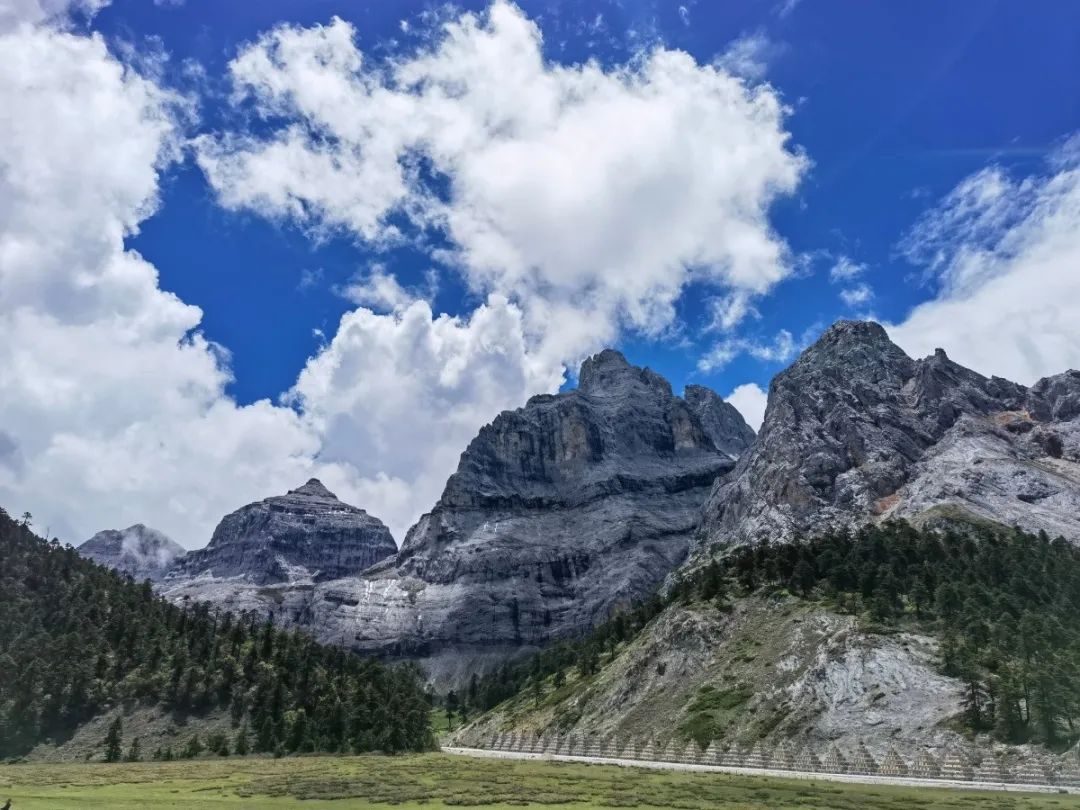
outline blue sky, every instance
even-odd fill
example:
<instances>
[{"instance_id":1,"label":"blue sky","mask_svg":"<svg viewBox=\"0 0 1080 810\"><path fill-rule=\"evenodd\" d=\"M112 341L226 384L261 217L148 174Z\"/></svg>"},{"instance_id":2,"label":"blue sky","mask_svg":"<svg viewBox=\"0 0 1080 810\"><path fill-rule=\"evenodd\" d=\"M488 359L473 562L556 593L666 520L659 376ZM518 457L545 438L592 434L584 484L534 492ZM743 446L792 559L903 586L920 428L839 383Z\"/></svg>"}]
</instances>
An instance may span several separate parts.
<instances>
[{"instance_id":1,"label":"blue sky","mask_svg":"<svg viewBox=\"0 0 1080 810\"><path fill-rule=\"evenodd\" d=\"M777 2L748 0L724 3L624 2L529 2L520 5L543 29L546 57L563 63L597 59L606 64L624 63L642 44L661 41L707 63L741 37L759 33L768 39L766 77L792 109L786 129L814 163L796 194L775 204L771 221L793 250L809 255L805 274L784 283L756 307L761 315L741 331L767 339L783 328L798 337L842 316L868 311L894 322L935 291L896 250L896 244L922 211L969 173L991 162L1023 170L1036 165L1080 123L1080 10L1072 3L1042 3L1038 14L1023 2L954 3L804 2L781 16ZM332 291L368 262L385 262L404 280L416 283L432 263L421 251L399 250L385 256L342 234L316 245L299 229L216 207L202 174L189 161L173 168L164 184L162 208L131 242L160 268L163 286L203 308L205 333L231 350L235 380L230 390L242 403L279 394L293 384L298 369L319 344L314 328L330 334L350 303ZM308 2L220 3L191 0L179 5L123 0L102 11L93 27L142 48L146 37L158 38L174 64L193 59L206 70L208 91L222 93L222 74L239 46L284 20L307 26L340 16L356 24L361 47L391 52L407 47L399 25L433 6L427 2ZM690 345L626 336L622 345L635 362L652 365L679 385L696 380L725 392L748 380L764 385L783 364L741 355L720 371L702 374L696 366L709 341L695 334L707 316L691 291L680 307ZM828 267L842 254L865 266L876 297L869 307L846 308L828 278ZM460 287L452 284L435 299L436 310L465 311ZM204 126L228 119L219 98L200 96ZM482 10L484 3L460 3L460 8ZM601 34L591 26L600 16Z\"/></svg>"},{"instance_id":2,"label":"blue sky","mask_svg":"<svg viewBox=\"0 0 1080 810\"><path fill-rule=\"evenodd\" d=\"M344 497L386 519L398 538L436 499L462 448L482 423L539 391L572 384L577 361L607 344L666 375L677 389L697 381L731 398L757 426L769 380L830 322L842 317L875 317L914 356L942 345L961 363L1025 383L1080 363L1080 140L1080 7L1071 2L915 2L584 0L573 2L212 2L205 0L21 0L0 12L0 106L14 112L0 124L0 365L10 369L0 402L0 497L5 506L31 509L67 540L142 520L198 547L222 513L318 474Z\"/></svg>"}]
</instances>

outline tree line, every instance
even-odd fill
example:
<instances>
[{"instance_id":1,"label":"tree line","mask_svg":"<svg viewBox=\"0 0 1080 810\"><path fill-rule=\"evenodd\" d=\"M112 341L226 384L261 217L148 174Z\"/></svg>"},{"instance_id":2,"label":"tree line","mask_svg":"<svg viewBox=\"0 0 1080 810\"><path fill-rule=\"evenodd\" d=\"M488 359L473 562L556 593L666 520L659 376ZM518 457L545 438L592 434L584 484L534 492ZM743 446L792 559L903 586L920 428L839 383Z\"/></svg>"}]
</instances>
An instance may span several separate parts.
<instances>
[{"instance_id":1,"label":"tree line","mask_svg":"<svg viewBox=\"0 0 1080 810\"><path fill-rule=\"evenodd\" d=\"M301 633L276 627L271 619L220 612L205 605L176 606L155 595L149 582L140 583L81 557L74 549L33 535L28 516L18 523L0 509L0 758L19 757L43 741L62 741L94 716L117 706L156 705L165 711L194 716L216 710L228 710L234 732L231 739L190 740L182 751L139 752L134 755L167 757L213 753L394 752L425 750L433 746L429 699L416 666L391 666L315 642ZM131 755L132 740L120 750L122 731L119 721L103 742L103 756L113 759Z\"/></svg>"},{"instance_id":2,"label":"tree line","mask_svg":"<svg viewBox=\"0 0 1080 810\"><path fill-rule=\"evenodd\" d=\"M1080 737L1080 550L1060 537L985 527L919 530L904 521L896 521L855 530L838 530L809 539L732 548L685 576L663 595L657 594L633 610L616 615L584 637L562 642L521 661L507 664L484 678L474 678L465 694L453 698L466 714L487 710L510 697L526 691L540 699L548 688L560 689L572 667L586 678L669 605L710 603L727 610L732 599L763 591L781 591L820 602L836 611L859 616L864 629L883 633L906 627L935 635L940 641L940 670L964 683L963 720L969 728L1015 743L1038 741L1053 746L1067 745Z\"/></svg>"}]
</instances>

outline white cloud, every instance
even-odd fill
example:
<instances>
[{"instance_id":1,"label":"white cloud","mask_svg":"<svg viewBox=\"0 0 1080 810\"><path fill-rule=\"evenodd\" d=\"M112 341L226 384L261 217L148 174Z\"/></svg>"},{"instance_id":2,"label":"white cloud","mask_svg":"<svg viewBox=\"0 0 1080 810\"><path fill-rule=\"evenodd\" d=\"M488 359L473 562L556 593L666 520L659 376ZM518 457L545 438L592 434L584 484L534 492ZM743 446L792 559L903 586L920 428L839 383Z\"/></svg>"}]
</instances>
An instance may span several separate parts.
<instances>
[{"instance_id":1,"label":"white cloud","mask_svg":"<svg viewBox=\"0 0 1080 810\"><path fill-rule=\"evenodd\" d=\"M462 14L429 37L430 48L390 64L376 64L355 46L353 27L340 19L314 28L279 27L242 51L230 67L238 97L252 100L259 112L291 120L267 138L244 134L199 140L199 160L224 205L291 219L312 230L344 229L375 246L405 238L393 224L402 220L440 232L452 245L448 257L477 294L500 293L522 308L526 332L548 360L571 360L616 338L623 327L658 335L674 321L674 304L692 279L746 299L765 293L791 272L786 247L770 228L766 215L772 200L796 187L807 160L788 149L781 102L769 87L751 88L721 69L697 64L685 53L657 48L624 67L606 70L594 63L570 67L544 62L539 31L517 7L500 0L484 16ZM445 187L425 181L431 169L445 180Z\"/></svg>"},{"instance_id":2,"label":"white cloud","mask_svg":"<svg viewBox=\"0 0 1080 810\"><path fill-rule=\"evenodd\" d=\"M940 287L936 297L916 307L902 323L888 327L893 339L913 355L925 355L943 346L954 359L985 374L997 374L1024 383L1080 365L1080 257L1080 141L1074 139L1058 151L1045 174L1014 179L999 167L990 167L967 178L921 219L900 246L912 260L924 266Z\"/></svg>"},{"instance_id":3,"label":"white cloud","mask_svg":"<svg viewBox=\"0 0 1080 810\"><path fill-rule=\"evenodd\" d=\"M704 373L720 370L741 354L748 354L758 360L770 363L785 363L793 357L799 348L792 334L786 330L780 330L769 343L742 338L731 338L719 341L698 361L698 369Z\"/></svg>"},{"instance_id":4,"label":"white cloud","mask_svg":"<svg viewBox=\"0 0 1080 810\"><path fill-rule=\"evenodd\" d=\"M402 286L394 275L388 272L383 265L375 265L366 273L353 278L350 282L338 291L343 297L362 307L369 307L380 310L393 311L404 309L420 298L431 298L416 291L409 290Z\"/></svg>"},{"instance_id":5,"label":"white cloud","mask_svg":"<svg viewBox=\"0 0 1080 810\"><path fill-rule=\"evenodd\" d=\"M873 289L867 283L861 283L848 288L842 289L839 294L842 301L849 307L855 307L864 305L868 303L873 299L874 295Z\"/></svg>"},{"instance_id":6,"label":"white cloud","mask_svg":"<svg viewBox=\"0 0 1080 810\"><path fill-rule=\"evenodd\" d=\"M123 243L156 208L159 170L177 156L180 100L116 61L101 39L24 26L0 36L0 109L19 110L0 127L0 374L0 420L7 438L0 466L0 503L18 510L28 509L63 538L77 542L102 528L148 521L191 546L204 543L218 517L249 499L290 486L316 470L344 483L350 472L313 462L319 440L294 412L262 402L241 409L222 393L229 378L222 351L196 332L202 312L159 288L156 269Z\"/></svg>"},{"instance_id":7,"label":"white cloud","mask_svg":"<svg viewBox=\"0 0 1080 810\"><path fill-rule=\"evenodd\" d=\"M156 268L124 243L156 209L160 171L180 155L185 102L110 54L102 39L38 25L63 8L27 16L0 40L0 109L19 110L0 130L0 504L32 513L66 539L79 541L102 528L148 522L188 546L202 545L221 514L317 475L342 496L388 521L396 536L435 500L468 440L501 409L520 405L529 394L558 389L564 366L630 328L656 335L672 325L675 303L690 280L751 301L789 274L787 250L768 225L768 205L797 184L807 161L788 150L781 103L769 88L755 88L681 53L659 49L620 69L544 63L536 29L514 6L496 2L488 17L460 16L420 55L369 67L344 22L311 29L280 28L242 52L231 67L238 94L254 99L260 112L293 120L265 141L243 134L198 141L198 155L224 204L298 222L316 234L340 228L377 247L411 237L409 229L426 229L451 246L450 261L485 304L460 317L433 314L425 295L377 267L343 290L359 305L302 371L285 404L238 405L226 395L228 353L197 332L202 312L159 287ZM429 170L442 175L446 185L428 183Z\"/></svg>"},{"instance_id":8,"label":"white cloud","mask_svg":"<svg viewBox=\"0 0 1080 810\"><path fill-rule=\"evenodd\" d=\"M848 256L841 255L835 264L830 270L830 282L837 283L850 281L863 275L866 270L866 265L852 261Z\"/></svg>"},{"instance_id":9,"label":"white cloud","mask_svg":"<svg viewBox=\"0 0 1080 810\"><path fill-rule=\"evenodd\" d=\"M8 32L23 24L34 25L48 21L64 23L68 14L75 12L90 17L109 4L111 0L0 0L0 33Z\"/></svg>"},{"instance_id":10,"label":"white cloud","mask_svg":"<svg viewBox=\"0 0 1080 810\"><path fill-rule=\"evenodd\" d=\"M791 15L797 7L801 4L802 0L783 0L774 8L774 12L779 18L783 19Z\"/></svg>"},{"instance_id":11,"label":"white cloud","mask_svg":"<svg viewBox=\"0 0 1080 810\"><path fill-rule=\"evenodd\" d=\"M758 385L754 383L746 383L736 387L725 399L739 411L749 426L756 431L760 430L763 421L767 403L767 393Z\"/></svg>"},{"instance_id":12,"label":"white cloud","mask_svg":"<svg viewBox=\"0 0 1080 810\"><path fill-rule=\"evenodd\" d=\"M420 511L432 508L460 455L481 426L503 409L520 407L531 394L558 390L564 376L561 364L543 364L528 352L522 326L522 312L503 298L494 295L466 319L442 315L435 318L427 302L416 300L386 316L362 308L345 315L332 342L306 365L291 395L323 439L322 461L346 465L358 472L359 503L378 505L377 514L389 524L399 542Z\"/></svg>"},{"instance_id":13,"label":"white cloud","mask_svg":"<svg viewBox=\"0 0 1080 810\"><path fill-rule=\"evenodd\" d=\"M744 34L732 42L725 51L713 61L718 68L737 76L741 76L754 81L758 81L764 78L772 61L783 52L784 46L770 39L762 29L754 32Z\"/></svg>"}]
</instances>

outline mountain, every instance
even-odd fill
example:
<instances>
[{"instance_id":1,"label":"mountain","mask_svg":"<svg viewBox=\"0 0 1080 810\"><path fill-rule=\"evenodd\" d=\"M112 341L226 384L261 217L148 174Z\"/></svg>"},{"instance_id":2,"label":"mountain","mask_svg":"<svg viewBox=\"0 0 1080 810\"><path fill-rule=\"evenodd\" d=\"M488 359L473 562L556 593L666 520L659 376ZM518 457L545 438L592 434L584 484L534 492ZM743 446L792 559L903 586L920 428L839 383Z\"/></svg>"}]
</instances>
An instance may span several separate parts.
<instances>
[{"instance_id":1,"label":"mountain","mask_svg":"<svg viewBox=\"0 0 1080 810\"><path fill-rule=\"evenodd\" d=\"M502 732L616 734L747 746L793 739L854 754L864 742L879 757L894 747L913 752L927 746L974 752L1001 743L1042 742L1056 749L1075 743L1080 682L1075 677L1078 645L1074 617L1080 589L1080 372L1068 371L1027 386L970 371L939 350L922 360L908 357L877 323L843 321L833 325L771 384L763 427L729 473L717 478L703 512L694 550L663 594L570 644L549 648L482 681L474 711L489 709L466 734Z\"/></svg>"},{"instance_id":2,"label":"mountain","mask_svg":"<svg viewBox=\"0 0 1080 810\"><path fill-rule=\"evenodd\" d=\"M278 585L261 574L254 583L224 582L217 577L266 569L264 562L232 553L227 566L206 564L237 521L227 517L204 555L197 553L165 584L170 599L207 599L233 608L273 611L279 619L303 626L321 640L338 642L360 651L420 659L436 684L459 683L515 654L588 629L615 610L645 598L686 558L704 501L715 479L734 466L729 453L716 447L740 447L749 430L719 397L697 396L696 408L674 395L668 382L651 370L631 366L620 353L608 350L584 361L577 390L534 397L522 408L502 413L470 442L436 506L410 529L399 553L360 575L303 585L296 580ZM215 578L191 576L212 569Z\"/></svg>"},{"instance_id":3,"label":"mountain","mask_svg":"<svg viewBox=\"0 0 1080 810\"><path fill-rule=\"evenodd\" d=\"M137 580L149 579L153 581L159 581L176 561L185 555L185 549L164 534L140 523L122 530L102 530L78 547L78 552L93 561L132 576Z\"/></svg>"},{"instance_id":4,"label":"mountain","mask_svg":"<svg viewBox=\"0 0 1080 810\"><path fill-rule=\"evenodd\" d=\"M180 559L169 575L173 580L204 576L219 579L240 578L258 585L316 580L323 581L354 575L396 553L397 548L385 524L359 508L343 503L318 480L313 479L297 489L247 505L223 518L216 528L208 545Z\"/></svg>"},{"instance_id":5,"label":"mountain","mask_svg":"<svg viewBox=\"0 0 1080 810\"><path fill-rule=\"evenodd\" d=\"M206 744L215 753L250 750L281 753L295 751L388 751L421 750L431 747L430 706L417 672L347 655L337 647L321 646L299 634L277 629L271 623L218 614L207 605L175 606L154 594L152 589L87 560L73 549L39 539L0 508L0 752L0 760L26 756L36 759L114 759L128 755L137 742L145 759L164 755L193 755Z\"/></svg>"},{"instance_id":6,"label":"mountain","mask_svg":"<svg viewBox=\"0 0 1080 810\"><path fill-rule=\"evenodd\" d=\"M834 746L850 758L866 746L880 762L896 749L912 759L928 749L949 751L975 763L991 752L1031 762L1035 743L1063 752L1080 738L1076 720L1080 705L1080 629L1074 619L1080 607L1080 548L1043 536L977 525L959 534L893 521L791 543L733 547L723 559L684 574L670 593L623 614L579 639L544 650L480 681L465 697L474 723L458 735L466 745L502 733L595 735L658 740L658 749L683 750L690 740L703 747L806 746L820 755Z\"/></svg>"},{"instance_id":7,"label":"mountain","mask_svg":"<svg viewBox=\"0 0 1080 810\"><path fill-rule=\"evenodd\" d=\"M891 517L905 517L918 523L956 518L986 521L1080 539L1080 377L1075 370L1042 380L1030 389L997 377L986 378L951 361L941 349L925 359L913 360L892 342L877 323L842 321L833 326L790 367L772 380L764 423L753 446L741 456L734 471L716 484L705 509L701 536L706 546L773 540Z\"/></svg>"}]
</instances>

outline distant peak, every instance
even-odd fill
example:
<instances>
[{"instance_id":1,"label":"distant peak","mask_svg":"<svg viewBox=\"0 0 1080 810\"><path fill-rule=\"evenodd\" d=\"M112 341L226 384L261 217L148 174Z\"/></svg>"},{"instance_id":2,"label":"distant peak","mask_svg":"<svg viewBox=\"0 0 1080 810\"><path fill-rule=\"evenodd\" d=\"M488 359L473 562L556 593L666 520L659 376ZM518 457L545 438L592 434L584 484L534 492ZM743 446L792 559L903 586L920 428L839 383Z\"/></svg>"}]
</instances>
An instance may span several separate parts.
<instances>
[{"instance_id":1,"label":"distant peak","mask_svg":"<svg viewBox=\"0 0 1080 810\"><path fill-rule=\"evenodd\" d=\"M864 342L879 343L891 343L886 331L879 323L872 321L848 320L841 320L836 322L823 333L818 343Z\"/></svg>"},{"instance_id":2,"label":"distant peak","mask_svg":"<svg viewBox=\"0 0 1080 810\"><path fill-rule=\"evenodd\" d=\"M312 478L302 486L287 493L290 495L298 495L328 499L337 500L336 496L325 487L318 479Z\"/></svg>"},{"instance_id":3,"label":"distant peak","mask_svg":"<svg viewBox=\"0 0 1080 810\"><path fill-rule=\"evenodd\" d=\"M841 320L831 326L803 353L802 358L817 362L827 357L831 361L845 358L866 357L875 357L883 361L891 362L902 360L911 361L901 349L891 341L885 329L879 323L871 321Z\"/></svg>"},{"instance_id":4,"label":"distant peak","mask_svg":"<svg viewBox=\"0 0 1080 810\"><path fill-rule=\"evenodd\" d=\"M579 374L579 391L588 394L597 394L619 389L625 383L634 380L640 380L654 386L658 385L666 390L670 395L670 385L659 375L648 369L642 369L630 364L621 352L608 348L585 360L582 365Z\"/></svg>"}]
</instances>

